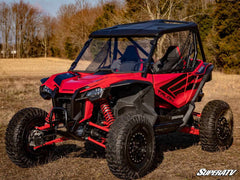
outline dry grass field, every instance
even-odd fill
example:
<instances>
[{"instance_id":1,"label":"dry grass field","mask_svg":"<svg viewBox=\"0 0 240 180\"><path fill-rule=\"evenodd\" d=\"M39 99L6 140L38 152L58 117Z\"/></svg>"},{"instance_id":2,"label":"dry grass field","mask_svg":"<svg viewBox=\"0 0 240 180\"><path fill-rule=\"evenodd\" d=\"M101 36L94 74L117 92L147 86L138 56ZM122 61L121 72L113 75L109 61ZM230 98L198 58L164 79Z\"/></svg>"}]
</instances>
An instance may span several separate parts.
<instances>
[{"instance_id":1,"label":"dry grass field","mask_svg":"<svg viewBox=\"0 0 240 180\"><path fill-rule=\"evenodd\" d=\"M38 107L49 111L51 106L51 102L43 100L39 95L39 91L40 79L55 73L67 71L72 61L50 58L44 59L39 58L35 59L0 59L0 179L94 179L116 179L109 171L105 158L97 158L85 152L83 146L83 142L79 142L71 141L59 144L56 150L56 155L50 163L31 168L25 169L15 166L9 159L5 151L4 137L6 126L14 113L23 108L28 107ZM240 179L240 100L240 75L228 75L218 72L214 72L212 81L206 84L204 88L205 95L202 102L197 104L197 110L201 111L204 105L209 101L215 99L220 99L229 103L232 109L234 116L234 140L233 144L229 150L223 152L211 153L202 151L197 137L190 136L179 133L160 137L160 147L164 153L162 163L152 172L142 179L201 179L195 175L200 168L213 169L236 169L239 171L230 179ZM203 177L210 179L228 179L221 177Z\"/></svg>"}]
</instances>

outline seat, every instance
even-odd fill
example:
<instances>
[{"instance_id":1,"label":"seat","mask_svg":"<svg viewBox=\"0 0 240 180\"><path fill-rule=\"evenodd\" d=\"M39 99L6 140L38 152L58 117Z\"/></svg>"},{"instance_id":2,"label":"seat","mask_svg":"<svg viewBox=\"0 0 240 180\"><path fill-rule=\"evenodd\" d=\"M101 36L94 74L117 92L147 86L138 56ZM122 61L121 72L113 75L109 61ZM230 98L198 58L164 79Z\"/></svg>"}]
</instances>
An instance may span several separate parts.
<instances>
[{"instance_id":1,"label":"seat","mask_svg":"<svg viewBox=\"0 0 240 180\"><path fill-rule=\"evenodd\" d=\"M121 61L120 68L119 70L123 72L133 71L137 71L140 70L141 58L140 58L136 47L132 45L128 45L123 55L121 56L120 61Z\"/></svg>"},{"instance_id":2,"label":"seat","mask_svg":"<svg viewBox=\"0 0 240 180\"><path fill-rule=\"evenodd\" d=\"M164 56L158 61L153 65L153 70L155 73L170 72L173 66L179 61L181 57L181 53L178 46L169 46Z\"/></svg>"}]
</instances>

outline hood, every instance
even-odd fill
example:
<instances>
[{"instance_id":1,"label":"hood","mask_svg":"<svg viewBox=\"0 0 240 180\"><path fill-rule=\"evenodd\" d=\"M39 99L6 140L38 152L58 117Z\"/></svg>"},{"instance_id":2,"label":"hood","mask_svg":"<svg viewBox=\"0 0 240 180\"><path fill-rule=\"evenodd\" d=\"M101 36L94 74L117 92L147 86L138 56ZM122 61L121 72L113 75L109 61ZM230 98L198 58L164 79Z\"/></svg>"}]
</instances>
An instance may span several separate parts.
<instances>
[{"instance_id":1,"label":"hood","mask_svg":"<svg viewBox=\"0 0 240 180\"><path fill-rule=\"evenodd\" d=\"M44 84L43 82L42 86L46 85L49 88L53 91L57 88L59 93L68 93L72 94L78 89L85 87L89 88L88 90L98 87L104 88L108 87L112 84L120 82L126 80L135 80L150 81L150 83L152 79L152 75L147 78L145 78L141 77L141 73L121 73L117 74L113 73L101 73L97 74L84 72L77 72L79 73L71 72L67 72L63 73L54 75L47 79L43 79Z\"/></svg>"},{"instance_id":2,"label":"hood","mask_svg":"<svg viewBox=\"0 0 240 180\"><path fill-rule=\"evenodd\" d=\"M50 77L46 80L44 78L45 82L41 85L43 86L45 85L48 87L52 90L53 90L57 87L59 89L59 93L73 93L78 89L101 80L104 79L104 76L100 75L94 75L90 73L79 73L81 74L75 73L60 73L62 74L57 74Z\"/></svg>"},{"instance_id":3,"label":"hood","mask_svg":"<svg viewBox=\"0 0 240 180\"><path fill-rule=\"evenodd\" d=\"M75 76L74 78L67 79L62 82L60 86L59 91L61 93L72 93L76 91L74 90L78 90L77 89L85 87L91 84L91 86L93 86L92 84L94 84L99 81L105 78L101 75L94 75L90 74L83 77L79 76Z\"/></svg>"}]
</instances>

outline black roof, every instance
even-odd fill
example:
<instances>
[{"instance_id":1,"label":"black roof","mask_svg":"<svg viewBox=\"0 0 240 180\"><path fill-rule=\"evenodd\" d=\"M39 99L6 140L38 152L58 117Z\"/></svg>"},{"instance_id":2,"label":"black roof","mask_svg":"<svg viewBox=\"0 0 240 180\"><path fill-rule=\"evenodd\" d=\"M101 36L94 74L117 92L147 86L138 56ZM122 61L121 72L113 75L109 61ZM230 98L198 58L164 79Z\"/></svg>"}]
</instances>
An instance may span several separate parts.
<instances>
[{"instance_id":1,"label":"black roof","mask_svg":"<svg viewBox=\"0 0 240 180\"><path fill-rule=\"evenodd\" d=\"M159 36L164 33L168 33L173 32L187 30L196 30L198 25L193 22L180 21L166 20L160 19L158 20L147 21L128 24L117 25L112 27L107 28L98 30L91 33L89 37L93 38L102 37L150 37L154 37Z\"/></svg>"}]
</instances>

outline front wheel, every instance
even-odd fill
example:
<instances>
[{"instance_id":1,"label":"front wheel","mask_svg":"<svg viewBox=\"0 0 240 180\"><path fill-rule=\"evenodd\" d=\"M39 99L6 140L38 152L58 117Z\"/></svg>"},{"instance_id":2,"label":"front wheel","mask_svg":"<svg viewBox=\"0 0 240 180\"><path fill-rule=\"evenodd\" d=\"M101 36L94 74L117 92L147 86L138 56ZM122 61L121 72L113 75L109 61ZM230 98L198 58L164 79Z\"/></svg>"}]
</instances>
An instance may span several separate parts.
<instances>
[{"instance_id":1,"label":"front wheel","mask_svg":"<svg viewBox=\"0 0 240 180\"><path fill-rule=\"evenodd\" d=\"M107 138L106 151L106 158L110 169L113 174L117 177L123 179L130 179L143 177L145 175L151 170L151 167L153 167L155 154L155 140L153 128L147 119L143 115L130 114L124 114L117 118L111 127Z\"/></svg>"},{"instance_id":2,"label":"front wheel","mask_svg":"<svg viewBox=\"0 0 240 180\"><path fill-rule=\"evenodd\" d=\"M225 102L220 100L214 100L207 103L203 110L200 121L200 139L201 145L203 150L211 152L220 151L222 151L229 148L232 144L233 140L233 115L229 105Z\"/></svg>"},{"instance_id":3,"label":"front wheel","mask_svg":"<svg viewBox=\"0 0 240 180\"><path fill-rule=\"evenodd\" d=\"M54 146L53 145L47 146L45 146L36 150L33 149L33 145L32 147L30 141L31 135L35 128L35 126L40 126L44 125L47 114L46 112L38 108L26 108L16 113L10 121L7 128L5 136L6 150L9 157L15 164L19 166L24 168L29 167L46 162L47 162L51 151Z\"/></svg>"}]
</instances>

